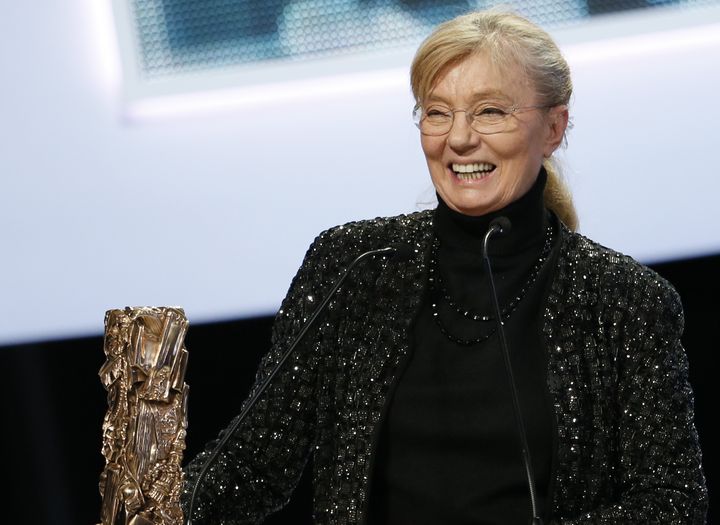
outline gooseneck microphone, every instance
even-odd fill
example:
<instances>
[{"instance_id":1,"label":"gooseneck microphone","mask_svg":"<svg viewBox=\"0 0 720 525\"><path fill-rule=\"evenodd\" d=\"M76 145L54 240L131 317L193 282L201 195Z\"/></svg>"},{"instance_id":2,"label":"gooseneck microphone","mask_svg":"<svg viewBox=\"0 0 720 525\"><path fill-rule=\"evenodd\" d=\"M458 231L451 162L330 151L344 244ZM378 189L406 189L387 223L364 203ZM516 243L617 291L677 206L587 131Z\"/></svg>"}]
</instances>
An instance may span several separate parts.
<instances>
[{"instance_id":1,"label":"gooseneck microphone","mask_svg":"<svg viewBox=\"0 0 720 525\"><path fill-rule=\"evenodd\" d=\"M512 399L516 424L521 443L523 460L528 484L531 504L531 525L542 525L542 520L538 515L537 509L535 484L527 438L509 353L507 342L505 336L502 318L488 251L488 245L492 235L506 233L511 229L511 222L507 217L501 216L492 220L483 239L482 254L488 276L497 327L497 331L503 353Z\"/></svg>"},{"instance_id":2,"label":"gooseneck microphone","mask_svg":"<svg viewBox=\"0 0 720 525\"><path fill-rule=\"evenodd\" d=\"M408 245L397 243L386 247L367 251L355 258L345 269L343 273L305 323L298 334L281 357L270 373L263 381L249 400L240 414L226 432L204 464L195 481L188 506L186 525L192 525L192 514L194 506L194 502L198 488L210 467L215 461L229 439L244 420L273 380L275 376L279 371L316 320L325 309L330 300L335 294L357 264L371 256L384 255L393 257L396 262L407 259L411 256L412 250Z\"/></svg>"}]
</instances>

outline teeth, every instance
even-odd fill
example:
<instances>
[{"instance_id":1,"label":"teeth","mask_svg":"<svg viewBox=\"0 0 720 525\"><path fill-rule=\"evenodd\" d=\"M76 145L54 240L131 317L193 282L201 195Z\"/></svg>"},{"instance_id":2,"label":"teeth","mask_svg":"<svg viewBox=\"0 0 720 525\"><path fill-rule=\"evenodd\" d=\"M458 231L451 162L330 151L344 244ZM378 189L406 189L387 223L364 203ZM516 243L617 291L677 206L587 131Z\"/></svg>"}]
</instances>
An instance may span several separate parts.
<instances>
[{"instance_id":1,"label":"teeth","mask_svg":"<svg viewBox=\"0 0 720 525\"><path fill-rule=\"evenodd\" d=\"M489 176L487 172L474 172L472 173L456 173L457 177L462 180L478 180Z\"/></svg>"},{"instance_id":2,"label":"teeth","mask_svg":"<svg viewBox=\"0 0 720 525\"><path fill-rule=\"evenodd\" d=\"M452 163L452 170L456 173L460 174L461 173L467 174L479 172L481 176L485 172L492 171L496 166L490 163L482 162L484 163L464 164L460 164Z\"/></svg>"}]
</instances>

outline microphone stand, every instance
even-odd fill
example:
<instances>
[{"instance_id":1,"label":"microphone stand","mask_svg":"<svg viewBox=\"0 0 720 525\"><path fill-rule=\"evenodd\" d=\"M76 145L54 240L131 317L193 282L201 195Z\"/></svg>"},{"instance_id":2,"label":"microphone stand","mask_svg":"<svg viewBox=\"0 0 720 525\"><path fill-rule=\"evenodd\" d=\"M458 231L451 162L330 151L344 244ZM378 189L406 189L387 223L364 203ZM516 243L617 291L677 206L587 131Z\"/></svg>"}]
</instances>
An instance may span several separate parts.
<instances>
[{"instance_id":1,"label":"microphone stand","mask_svg":"<svg viewBox=\"0 0 720 525\"><path fill-rule=\"evenodd\" d=\"M516 423L521 442L522 454L528 484L531 503L531 518L530 525L543 525L542 519L538 516L534 478L525 428L524 424L506 339L495 284L488 252L488 244L491 237L497 233L503 233L511 228L510 220L505 217L498 217L492 221L483 239L482 252L484 261L488 275L497 327L497 331L502 349L511 393Z\"/></svg>"},{"instance_id":2,"label":"microphone stand","mask_svg":"<svg viewBox=\"0 0 720 525\"><path fill-rule=\"evenodd\" d=\"M319 316L324 310L326 306L349 275L351 270L361 261L371 256L378 255L397 255L404 259L410 255L410 248L405 245L392 245L387 247L368 251L361 254L350 263L342 275L333 286L323 300L317 307L306 322L299 333L267 377L262 382L232 425L228 429L204 464L193 486L189 504L186 525L192 525L192 514L194 502L199 485L210 467L217 458L227 442L243 421L265 391L284 364Z\"/></svg>"}]
</instances>

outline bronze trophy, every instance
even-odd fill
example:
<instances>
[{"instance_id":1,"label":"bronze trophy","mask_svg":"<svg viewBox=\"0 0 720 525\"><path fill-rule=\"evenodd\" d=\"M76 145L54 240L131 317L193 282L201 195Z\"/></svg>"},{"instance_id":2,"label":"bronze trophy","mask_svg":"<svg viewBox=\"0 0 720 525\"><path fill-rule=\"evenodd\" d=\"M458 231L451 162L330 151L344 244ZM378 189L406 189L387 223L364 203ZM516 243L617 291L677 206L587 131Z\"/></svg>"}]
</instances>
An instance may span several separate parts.
<instances>
[{"instance_id":1,"label":"bronze trophy","mask_svg":"<svg viewBox=\"0 0 720 525\"><path fill-rule=\"evenodd\" d=\"M189 324L182 309L167 307L129 307L106 311L104 345L106 360L98 373L108 393L108 409L104 418L102 453L106 461L100 480L100 492L102 496L101 525L181 525L184 517L179 503L183 480L181 466L186 434L188 385L184 383L188 355L183 343Z\"/></svg>"}]
</instances>

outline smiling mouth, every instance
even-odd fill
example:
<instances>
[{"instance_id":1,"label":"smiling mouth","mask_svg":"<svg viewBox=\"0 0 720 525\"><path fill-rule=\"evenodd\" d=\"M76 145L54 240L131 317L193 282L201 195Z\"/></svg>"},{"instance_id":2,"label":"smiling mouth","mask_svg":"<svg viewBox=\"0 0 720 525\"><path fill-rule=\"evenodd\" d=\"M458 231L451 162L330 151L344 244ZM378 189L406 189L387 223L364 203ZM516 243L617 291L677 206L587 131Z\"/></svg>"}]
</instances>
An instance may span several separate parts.
<instances>
[{"instance_id":1,"label":"smiling mouth","mask_svg":"<svg viewBox=\"0 0 720 525\"><path fill-rule=\"evenodd\" d=\"M450 168L457 178L463 181L478 180L488 177L496 168L495 164L484 162L479 163L464 164L454 163L451 164Z\"/></svg>"}]
</instances>

